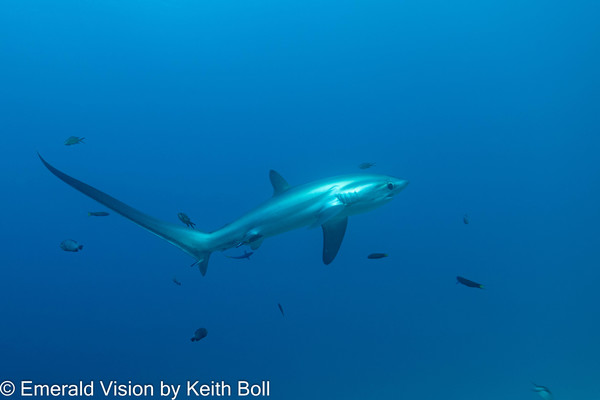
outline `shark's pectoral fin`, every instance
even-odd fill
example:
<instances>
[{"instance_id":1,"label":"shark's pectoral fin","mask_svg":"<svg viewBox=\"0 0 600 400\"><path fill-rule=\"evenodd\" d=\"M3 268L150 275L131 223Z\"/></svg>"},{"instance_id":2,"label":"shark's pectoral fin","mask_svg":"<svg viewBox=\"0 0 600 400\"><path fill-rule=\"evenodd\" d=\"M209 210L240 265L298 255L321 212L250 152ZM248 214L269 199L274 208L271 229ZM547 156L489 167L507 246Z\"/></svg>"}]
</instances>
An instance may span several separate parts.
<instances>
[{"instance_id":1,"label":"shark's pectoral fin","mask_svg":"<svg viewBox=\"0 0 600 400\"><path fill-rule=\"evenodd\" d=\"M329 205L322 209L318 215L317 220L313 224L308 227L310 228L315 228L321 226L325 224L329 221L334 219L345 209L345 205L340 203L340 204Z\"/></svg>"},{"instance_id":2,"label":"shark's pectoral fin","mask_svg":"<svg viewBox=\"0 0 600 400\"><path fill-rule=\"evenodd\" d=\"M347 226L348 218L344 217L345 218L332 219L322 225L324 243L323 241L323 262L327 265L333 261L338 252L343 240Z\"/></svg>"},{"instance_id":3,"label":"shark's pectoral fin","mask_svg":"<svg viewBox=\"0 0 600 400\"><path fill-rule=\"evenodd\" d=\"M290 186L286 180L277 172L273 170L270 170L269 175L270 180L274 190L273 196L276 196L288 190Z\"/></svg>"}]
</instances>

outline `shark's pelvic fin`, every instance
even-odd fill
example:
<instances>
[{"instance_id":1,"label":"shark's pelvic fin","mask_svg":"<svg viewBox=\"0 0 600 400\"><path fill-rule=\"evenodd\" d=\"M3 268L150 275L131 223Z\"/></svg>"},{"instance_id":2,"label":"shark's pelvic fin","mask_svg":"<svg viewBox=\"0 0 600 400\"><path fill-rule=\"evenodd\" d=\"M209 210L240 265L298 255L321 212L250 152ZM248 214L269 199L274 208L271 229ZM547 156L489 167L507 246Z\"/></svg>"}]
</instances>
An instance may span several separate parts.
<instances>
[{"instance_id":1,"label":"shark's pelvic fin","mask_svg":"<svg viewBox=\"0 0 600 400\"><path fill-rule=\"evenodd\" d=\"M264 237L261 237L256 240L250 243L250 248L253 250L257 250L262 244L264 240Z\"/></svg>"},{"instance_id":2,"label":"shark's pelvic fin","mask_svg":"<svg viewBox=\"0 0 600 400\"><path fill-rule=\"evenodd\" d=\"M38 152L38 154L43 164L47 167L50 172L69 185L86 195L123 216L156 235L166 240L170 243L181 249L195 258L203 275L206 273L209 257L212 250L209 244L210 234L204 233L177 225L162 221L147 215L101 191L74 178L58 170L44 160Z\"/></svg>"},{"instance_id":3,"label":"shark's pelvic fin","mask_svg":"<svg viewBox=\"0 0 600 400\"><path fill-rule=\"evenodd\" d=\"M333 261L339 250L345 234L348 218L344 217L330 220L322 225L323 235L323 262L327 265Z\"/></svg>"},{"instance_id":4,"label":"shark's pelvic fin","mask_svg":"<svg viewBox=\"0 0 600 400\"><path fill-rule=\"evenodd\" d=\"M269 175L270 180L274 190L273 196L276 196L288 190L290 186L286 180L277 172L274 170L270 170Z\"/></svg>"}]
</instances>

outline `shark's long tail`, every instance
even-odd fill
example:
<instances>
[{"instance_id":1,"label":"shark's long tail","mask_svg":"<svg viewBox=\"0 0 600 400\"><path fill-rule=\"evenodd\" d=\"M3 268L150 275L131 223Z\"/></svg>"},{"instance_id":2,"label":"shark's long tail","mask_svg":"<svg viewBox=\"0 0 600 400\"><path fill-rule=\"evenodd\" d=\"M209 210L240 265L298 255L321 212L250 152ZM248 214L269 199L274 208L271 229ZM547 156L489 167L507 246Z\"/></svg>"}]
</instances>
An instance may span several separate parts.
<instances>
[{"instance_id":1,"label":"shark's long tail","mask_svg":"<svg viewBox=\"0 0 600 400\"><path fill-rule=\"evenodd\" d=\"M194 257L196 261L193 265L198 265L202 275L206 274L209 259L212 249L210 245L210 234L197 231L159 220L145 214L101 191L76 179L58 170L44 160L38 152L38 155L42 162L48 169L53 174L66 183L79 191L132 221L143 228L164 239Z\"/></svg>"}]
</instances>

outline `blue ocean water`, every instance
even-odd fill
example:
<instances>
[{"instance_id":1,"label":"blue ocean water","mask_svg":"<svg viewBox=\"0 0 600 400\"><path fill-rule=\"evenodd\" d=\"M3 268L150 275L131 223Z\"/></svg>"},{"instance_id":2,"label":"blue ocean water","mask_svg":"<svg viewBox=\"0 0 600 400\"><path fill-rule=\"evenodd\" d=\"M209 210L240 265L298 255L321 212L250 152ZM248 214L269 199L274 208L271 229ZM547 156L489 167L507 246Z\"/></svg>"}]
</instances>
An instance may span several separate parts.
<instances>
[{"instance_id":1,"label":"blue ocean water","mask_svg":"<svg viewBox=\"0 0 600 400\"><path fill-rule=\"evenodd\" d=\"M530 382L548 386L557 399L600 399L599 293L600 275L600 136L600 31L598 2L516 1L302 1L5 1L0 4L0 94L2 246L0 380L64 383L95 380L143 383L202 381L270 380L272 399L397 399L518 400L537 399ZM321 263L321 229L301 229L266 240L250 261L229 259L216 252L211 258L206 277L202 277L188 255L115 214L100 219L86 213L106 209L53 177L38 160L36 150L58 168L155 217L177 223L177 212L186 212L201 230L212 231L271 197L268 169L277 169L292 185L358 170L360 162L377 162L371 171L408 178L412 183L389 204L368 214L352 217L339 255L329 267ZM65 253L58 245L68 237L85 245L80 253ZM485 284L485 291L454 284L457 274ZM206 327L209 336L195 344L189 341L198 327ZM85 144L66 147L63 140L70 136L85 136ZM367 260L371 252L389 252L387 259Z\"/></svg>"}]
</instances>

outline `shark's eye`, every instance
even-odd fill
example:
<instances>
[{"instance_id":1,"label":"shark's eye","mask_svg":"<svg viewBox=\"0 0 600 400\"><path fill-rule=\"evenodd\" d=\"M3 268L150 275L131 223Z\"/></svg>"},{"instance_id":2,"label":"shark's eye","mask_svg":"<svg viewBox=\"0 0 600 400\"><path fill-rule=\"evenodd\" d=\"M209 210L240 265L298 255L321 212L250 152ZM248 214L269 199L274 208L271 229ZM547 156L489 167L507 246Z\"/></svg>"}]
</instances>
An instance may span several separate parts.
<instances>
[{"instance_id":1,"label":"shark's eye","mask_svg":"<svg viewBox=\"0 0 600 400\"><path fill-rule=\"evenodd\" d=\"M394 187L393 183L389 183L388 182L387 187L389 190L393 190L394 188Z\"/></svg>"}]
</instances>

